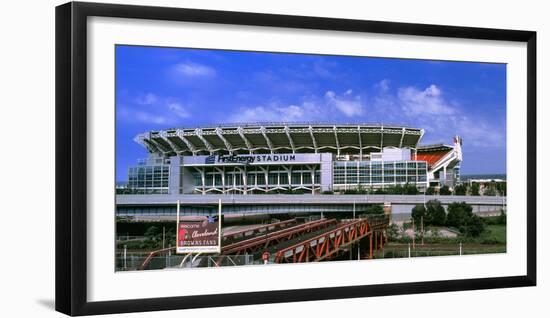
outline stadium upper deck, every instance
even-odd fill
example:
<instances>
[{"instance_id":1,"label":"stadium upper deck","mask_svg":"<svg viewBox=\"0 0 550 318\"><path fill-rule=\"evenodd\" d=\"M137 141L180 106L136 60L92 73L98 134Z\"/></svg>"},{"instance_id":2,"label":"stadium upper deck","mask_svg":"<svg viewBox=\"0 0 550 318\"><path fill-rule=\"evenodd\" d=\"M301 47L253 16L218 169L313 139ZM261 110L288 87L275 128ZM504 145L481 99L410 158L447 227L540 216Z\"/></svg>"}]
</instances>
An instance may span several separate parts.
<instances>
[{"instance_id":1,"label":"stadium upper deck","mask_svg":"<svg viewBox=\"0 0 550 318\"><path fill-rule=\"evenodd\" d=\"M173 129L147 132L136 136L135 140L146 148L151 153L157 153L165 156L176 155L246 154L275 153L333 153L337 155L357 155L362 156L374 151L379 151L386 147L417 149L418 144L424 133L423 129L392 125L364 124L311 124L289 123L259 123L257 124L227 124L219 126Z\"/></svg>"}]
</instances>

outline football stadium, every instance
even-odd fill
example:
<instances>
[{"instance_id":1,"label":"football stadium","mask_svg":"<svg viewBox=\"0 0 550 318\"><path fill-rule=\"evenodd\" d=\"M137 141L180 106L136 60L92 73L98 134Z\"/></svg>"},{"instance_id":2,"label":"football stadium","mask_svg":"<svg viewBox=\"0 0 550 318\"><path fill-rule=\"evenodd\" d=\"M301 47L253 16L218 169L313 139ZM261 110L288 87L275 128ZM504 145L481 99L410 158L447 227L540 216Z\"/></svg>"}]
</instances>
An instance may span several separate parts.
<instances>
[{"instance_id":1,"label":"football stadium","mask_svg":"<svg viewBox=\"0 0 550 318\"><path fill-rule=\"evenodd\" d=\"M392 222L402 222L400 215L409 216L413 207L427 204L426 189L452 188L460 183L460 166L462 159L462 139L455 135L452 144L421 145L425 131L419 128L391 125L269 123L265 124L241 124L147 131L136 136L135 141L144 147L146 157L128 169L128 182L117 188L116 203L117 228L118 246L117 266L119 270L167 268L177 263L179 267L192 267L301 262L344 259L372 259L387 241L387 228ZM458 201L468 201L476 213L492 213L505 207L505 198L496 196L458 197L453 194L436 197L446 207ZM202 253L194 244L198 236L186 236L189 231L180 226L200 228L213 236L219 234L220 247L214 254ZM172 245L173 240L192 245L197 257L184 256ZM381 190L414 187L414 195L405 195ZM134 247L130 266L126 250L127 243ZM398 246L397 257L406 257L406 246ZM173 230L178 222L179 239L175 239ZM219 232L214 229L221 219ZM130 235L137 235L134 243ZM161 225L164 232L158 232Z\"/></svg>"},{"instance_id":2,"label":"football stadium","mask_svg":"<svg viewBox=\"0 0 550 318\"><path fill-rule=\"evenodd\" d=\"M133 194L254 194L299 193L313 194L343 191L360 187L374 189L406 184L415 185L421 192L430 186L453 186L459 179L459 172L462 155L460 137L455 136L452 145L420 145L424 129L400 126L370 125L284 124L273 123L269 124L249 124L173 129L144 132L134 139L148 151L148 158L139 161L137 166L129 168L127 190Z\"/></svg>"}]
</instances>

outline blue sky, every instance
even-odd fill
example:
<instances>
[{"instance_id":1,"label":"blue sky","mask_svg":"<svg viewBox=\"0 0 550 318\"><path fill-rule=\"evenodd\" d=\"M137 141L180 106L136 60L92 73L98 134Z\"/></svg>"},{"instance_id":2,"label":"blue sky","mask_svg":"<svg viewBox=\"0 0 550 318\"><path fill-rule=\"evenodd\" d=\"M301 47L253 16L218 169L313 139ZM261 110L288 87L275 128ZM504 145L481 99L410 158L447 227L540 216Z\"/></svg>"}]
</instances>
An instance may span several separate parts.
<instances>
[{"instance_id":1,"label":"blue sky","mask_svg":"<svg viewBox=\"0 0 550 318\"><path fill-rule=\"evenodd\" d=\"M422 144L443 142L450 145L455 134L462 136L464 160L462 166L462 174L504 173L506 169L506 65L497 64L340 56L331 56L148 47L116 46L116 130L117 180L126 181L127 168L148 155L146 150L132 140L137 134L151 130L212 124L258 121L325 121L343 123L388 123L412 126L426 129Z\"/></svg>"}]
</instances>

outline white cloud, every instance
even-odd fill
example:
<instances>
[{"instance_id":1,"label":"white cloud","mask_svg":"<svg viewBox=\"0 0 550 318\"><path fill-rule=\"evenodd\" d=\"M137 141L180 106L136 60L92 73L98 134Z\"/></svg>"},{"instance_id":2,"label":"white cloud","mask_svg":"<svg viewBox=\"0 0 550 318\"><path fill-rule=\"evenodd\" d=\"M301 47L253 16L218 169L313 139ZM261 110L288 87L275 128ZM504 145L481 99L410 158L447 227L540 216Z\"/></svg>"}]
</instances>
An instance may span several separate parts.
<instances>
[{"instance_id":1,"label":"white cloud","mask_svg":"<svg viewBox=\"0 0 550 318\"><path fill-rule=\"evenodd\" d=\"M383 79L374 86L379 90L379 91L383 93L387 93L389 90L390 80L388 79Z\"/></svg>"},{"instance_id":2,"label":"white cloud","mask_svg":"<svg viewBox=\"0 0 550 318\"><path fill-rule=\"evenodd\" d=\"M136 98L136 102L141 105L152 105L156 103L158 99L156 95L152 93L147 93L146 95Z\"/></svg>"},{"instance_id":3,"label":"white cloud","mask_svg":"<svg viewBox=\"0 0 550 318\"><path fill-rule=\"evenodd\" d=\"M441 90L436 85L432 84L423 91L413 87L406 87L399 89L397 96L401 104L403 111L408 115L420 115L424 114L439 115L448 115L456 113L455 108L443 98Z\"/></svg>"},{"instance_id":4,"label":"white cloud","mask_svg":"<svg viewBox=\"0 0 550 318\"><path fill-rule=\"evenodd\" d=\"M216 76L216 70L208 66L190 62L185 62L183 63L179 63L174 66L174 70L176 74L194 78L201 77L212 77Z\"/></svg>"},{"instance_id":5,"label":"white cloud","mask_svg":"<svg viewBox=\"0 0 550 318\"><path fill-rule=\"evenodd\" d=\"M341 97L332 91L327 91L324 97L320 97L313 95L303 96L300 103L284 104L273 102L250 107L242 107L238 113L228 119L233 122L264 122L268 121L281 122L290 122L337 121L337 118L357 116L363 114L364 105L359 95L354 95L350 88Z\"/></svg>"},{"instance_id":6,"label":"white cloud","mask_svg":"<svg viewBox=\"0 0 550 318\"><path fill-rule=\"evenodd\" d=\"M147 112L139 111L134 114L135 117L138 121L147 123L160 124L167 124L170 120L166 117L161 115L157 115Z\"/></svg>"},{"instance_id":7,"label":"white cloud","mask_svg":"<svg viewBox=\"0 0 550 318\"><path fill-rule=\"evenodd\" d=\"M167 117L162 115L155 114L151 112L141 111L137 111L130 109L125 106L120 106L117 115L122 119L126 121L133 122L138 122L152 124L167 124L172 121Z\"/></svg>"},{"instance_id":8,"label":"white cloud","mask_svg":"<svg viewBox=\"0 0 550 318\"><path fill-rule=\"evenodd\" d=\"M397 94L392 94L384 87L390 80L384 80L375 85L378 90L378 94L372 98L372 108L369 108L369 118L375 121L415 126L427 130L421 142L425 144L442 142L451 143L452 137L457 134L463 137L464 143L469 147L505 147L505 134L499 124L495 123L494 118L488 119L470 112L465 112L459 103L449 101L445 96L444 91L440 86L433 84L422 90L410 86L398 88ZM469 107L470 110L476 107Z\"/></svg>"},{"instance_id":9,"label":"white cloud","mask_svg":"<svg viewBox=\"0 0 550 318\"><path fill-rule=\"evenodd\" d=\"M264 106L257 106L249 108L242 108L240 112L231 117L229 121L236 122L290 122L311 120L311 119L318 111L315 105L307 103L300 105L279 106L275 104Z\"/></svg>"},{"instance_id":10,"label":"white cloud","mask_svg":"<svg viewBox=\"0 0 550 318\"><path fill-rule=\"evenodd\" d=\"M358 116L363 115L363 105L361 101L361 97L357 95L358 96L352 96L352 90L347 90L343 98L337 95L332 91L328 91L324 94L328 105L333 106L341 112L347 117Z\"/></svg>"},{"instance_id":11,"label":"white cloud","mask_svg":"<svg viewBox=\"0 0 550 318\"><path fill-rule=\"evenodd\" d=\"M321 78L330 78L334 77L334 76L330 70L328 64L321 60L314 63L313 64L313 70L316 75Z\"/></svg>"},{"instance_id":12,"label":"white cloud","mask_svg":"<svg viewBox=\"0 0 550 318\"><path fill-rule=\"evenodd\" d=\"M469 144L476 147L497 147L505 145L505 136L501 133L502 129L499 127L493 126L483 119L479 118L474 118L464 115L462 116L453 116L449 122L450 127L454 128L454 131L464 139Z\"/></svg>"},{"instance_id":13,"label":"white cloud","mask_svg":"<svg viewBox=\"0 0 550 318\"><path fill-rule=\"evenodd\" d=\"M121 119L128 122L137 122L153 124L177 124L179 119L183 119L191 117L191 114L187 108L177 99L169 97L168 98L159 96L149 92L148 94L129 99L130 103L124 103L117 106L117 115Z\"/></svg>"},{"instance_id":14,"label":"white cloud","mask_svg":"<svg viewBox=\"0 0 550 318\"><path fill-rule=\"evenodd\" d=\"M188 118L190 117L190 113L179 103L173 102L167 104L168 109L174 113L176 115L181 118Z\"/></svg>"}]
</instances>

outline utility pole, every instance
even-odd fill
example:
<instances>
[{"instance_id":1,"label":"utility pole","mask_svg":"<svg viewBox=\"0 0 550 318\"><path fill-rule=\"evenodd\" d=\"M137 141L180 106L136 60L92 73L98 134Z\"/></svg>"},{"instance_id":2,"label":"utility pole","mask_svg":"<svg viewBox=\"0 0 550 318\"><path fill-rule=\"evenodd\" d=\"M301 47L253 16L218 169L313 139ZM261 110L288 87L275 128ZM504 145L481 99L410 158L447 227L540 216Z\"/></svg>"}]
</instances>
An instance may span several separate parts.
<instances>
[{"instance_id":1,"label":"utility pole","mask_svg":"<svg viewBox=\"0 0 550 318\"><path fill-rule=\"evenodd\" d=\"M127 245L124 245L123 260L124 266L123 264L124 270L127 270Z\"/></svg>"},{"instance_id":2,"label":"utility pole","mask_svg":"<svg viewBox=\"0 0 550 318\"><path fill-rule=\"evenodd\" d=\"M171 250L168 250L167 258L166 263L167 264L165 264L168 269L171 265L170 263L171 259ZM171 244L168 246L171 247Z\"/></svg>"},{"instance_id":3,"label":"utility pole","mask_svg":"<svg viewBox=\"0 0 550 318\"><path fill-rule=\"evenodd\" d=\"M424 229L423 220L423 216L421 216L421 239L422 239L421 244L423 247L424 243Z\"/></svg>"},{"instance_id":4,"label":"utility pole","mask_svg":"<svg viewBox=\"0 0 550 318\"><path fill-rule=\"evenodd\" d=\"M165 246L165 226L163 226L163 240L162 247L164 250Z\"/></svg>"},{"instance_id":5,"label":"utility pole","mask_svg":"<svg viewBox=\"0 0 550 318\"><path fill-rule=\"evenodd\" d=\"M413 234L412 239L412 246L414 250L415 248L415 229L414 218L412 218L412 230Z\"/></svg>"}]
</instances>

